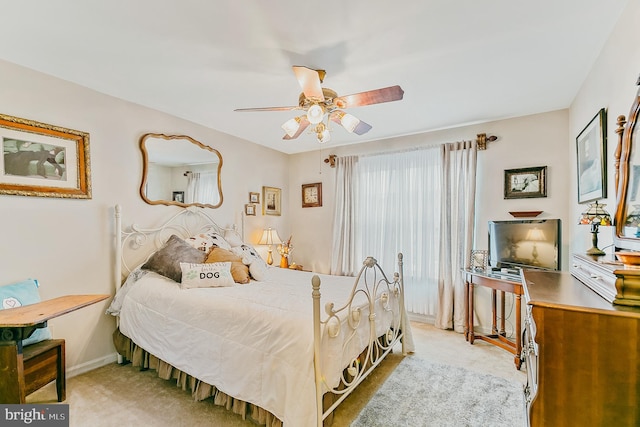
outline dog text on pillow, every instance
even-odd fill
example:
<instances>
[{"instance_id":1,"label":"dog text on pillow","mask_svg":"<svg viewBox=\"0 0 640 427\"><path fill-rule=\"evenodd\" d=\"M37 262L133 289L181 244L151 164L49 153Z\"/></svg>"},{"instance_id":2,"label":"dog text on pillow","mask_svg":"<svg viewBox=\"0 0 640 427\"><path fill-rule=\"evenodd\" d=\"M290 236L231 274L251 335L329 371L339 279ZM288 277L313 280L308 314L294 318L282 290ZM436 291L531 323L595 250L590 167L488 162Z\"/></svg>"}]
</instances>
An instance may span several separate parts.
<instances>
[{"instance_id":1,"label":"dog text on pillow","mask_svg":"<svg viewBox=\"0 0 640 427\"><path fill-rule=\"evenodd\" d=\"M187 263L180 262L182 274L181 288L186 289L194 288L217 287L222 287L233 286L235 283L231 274L231 262L203 263L205 264Z\"/></svg>"}]
</instances>

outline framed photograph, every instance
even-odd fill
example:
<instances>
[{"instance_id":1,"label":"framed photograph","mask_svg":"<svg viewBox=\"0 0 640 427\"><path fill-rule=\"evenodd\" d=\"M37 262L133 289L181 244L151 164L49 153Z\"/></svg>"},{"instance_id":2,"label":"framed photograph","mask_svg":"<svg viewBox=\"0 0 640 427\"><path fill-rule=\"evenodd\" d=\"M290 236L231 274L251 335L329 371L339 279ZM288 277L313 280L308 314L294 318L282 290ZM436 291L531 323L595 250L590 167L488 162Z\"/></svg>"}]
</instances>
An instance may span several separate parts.
<instances>
[{"instance_id":1,"label":"framed photograph","mask_svg":"<svg viewBox=\"0 0 640 427\"><path fill-rule=\"evenodd\" d=\"M607 197L606 162L606 111L603 107L591 120L587 125L579 134L576 139L577 152L578 194L578 203L585 203L600 199Z\"/></svg>"},{"instance_id":2,"label":"framed photograph","mask_svg":"<svg viewBox=\"0 0 640 427\"><path fill-rule=\"evenodd\" d=\"M91 192L89 150L89 134L84 132L15 117L0 114L0 144L4 153L0 160L0 194L28 196L91 199Z\"/></svg>"},{"instance_id":3,"label":"framed photograph","mask_svg":"<svg viewBox=\"0 0 640 427\"><path fill-rule=\"evenodd\" d=\"M179 203L184 203L184 191L173 191L173 196L172 200Z\"/></svg>"},{"instance_id":4,"label":"framed photograph","mask_svg":"<svg viewBox=\"0 0 640 427\"><path fill-rule=\"evenodd\" d=\"M262 186L263 206L263 210L262 208L263 215L268 215L281 216L281 189L279 188Z\"/></svg>"},{"instance_id":5,"label":"framed photograph","mask_svg":"<svg viewBox=\"0 0 640 427\"><path fill-rule=\"evenodd\" d=\"M488 266L488 250L472 250L470 254L470 258L469 269L476 271L486 271Z\"/></svg>"},{"instance_id":6,"label":"framed photograph","mask_svg":"<svg viewBox=\"0 0 640 427\"><path fill-rule=\"evenodd\" d=\"M255 216L256 214L256 206L253 204L245 204L245 215L250 216Z\"/></svg>"},{"instance_id":7,"label":"framed photograph","mask_svg":"<svg viewBox=\"0 0 640 427\"><path fill-rule=\"evenodd\" d=\"M504 171L504 199L538 198L547 197L546 184L546 166L535 167L516 169L509 169Z\"/></svg>"},{"instance_id":8,"label":"framed photograph","mask_svg":"<svg viewBox=\"0 0 640 427\"><path fill-rule=\"evenodd\" d=\"M302 185L302 208L313 207L322 207L322 183L314 183L312 184L306 184Z\"/></svg>"},{"instance_id":9,"label":"framed photograph","mask_svg":"<svg viewBox=\"0 0 640 427\"><path fill-rule=\"evenodd\" d=\"M259 204L260 202L260 194L257 192L250 192L249 195L249 203L252 204Z\"/></svg>"}]
</instances>

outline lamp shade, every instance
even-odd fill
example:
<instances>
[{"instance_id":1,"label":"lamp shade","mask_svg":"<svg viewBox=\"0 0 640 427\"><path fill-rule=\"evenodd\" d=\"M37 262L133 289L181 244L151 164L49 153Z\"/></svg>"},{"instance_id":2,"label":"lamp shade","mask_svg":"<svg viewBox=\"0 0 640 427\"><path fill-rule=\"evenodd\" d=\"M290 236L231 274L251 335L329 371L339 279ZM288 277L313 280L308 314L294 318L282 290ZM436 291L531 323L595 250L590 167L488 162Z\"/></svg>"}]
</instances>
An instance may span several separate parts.
<instances>
[{"instance_id":1,"label":"lamp shade","mask_svg":"<svg viewBox=\"0 0 640 427\"><path fill-rule=\"evenodd\" d=\"M262 235L258 243L258 244L262 245L266 245L281 244L282 242L276 230L275 230L270 227L266 229L265 228Z\"/></svg>"},{"instance_id":2,"label":"lamp shade","mask_svg":"<svg viewBox=\"0 0 640 427\"><path fill-rule=\"evenodd\" d=\"M307 112L307 117L308 121L312 124L317 124L321 122L323 118L324 114L324 109L320 106L316 104L315 104L310 107L309 108Z\"/></svg>"},{"instance_id":3,"label":"lamp shade","mask_svg":"<svg viewBox=\"0 0 640 427\"><path fill-rule=\"evenodd\" d=\"M301 120L300 117L296 117L287 121L282 125L282 129L286 132L289 137L293 137L299 129Z\"/></svg>"},{"instance_id":4,"label":"lamp shade","mask_svg":"<svg viewBox=\"0 0 640 427\"><path fill-rule=\"evenodd\" d=\"M611 218L610 214L604 209L607 204L599 204L597 200L596 202L589 205L586 211L582 213L578 224L590 225L595 223L602 226L612 226Z\"/></svg>"},{"instance_id":5,"label":"lamp shade","mask_svg":"<svg viewBox=\"0 0 640 427\"><path fill-rule=\"evenodd\" d=\"M529 241L544 241L545 237L544 232L540 229L538 228L534 228L529 230L526 236L526 240Z\"/></svg>"}]
</instances>

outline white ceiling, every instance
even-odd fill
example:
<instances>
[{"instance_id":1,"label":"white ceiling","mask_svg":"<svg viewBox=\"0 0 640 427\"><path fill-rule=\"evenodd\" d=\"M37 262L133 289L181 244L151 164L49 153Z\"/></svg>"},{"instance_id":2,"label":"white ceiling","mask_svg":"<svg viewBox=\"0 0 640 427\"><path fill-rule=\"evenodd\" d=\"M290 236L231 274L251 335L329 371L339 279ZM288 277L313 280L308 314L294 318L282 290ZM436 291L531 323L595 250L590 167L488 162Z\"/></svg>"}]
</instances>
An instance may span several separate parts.
<instances>
[{"instance_id":1,"label":"white ceiling","mask_svg":"<svg viewBox=\"0 0 640 427\"><path fill-rule=\"evenodd\" d=\"M335 146L568 108L629 0L455 0L408 0L404 1L360 0L309 2L302 0L82 0L31 1L0 0L0 58L136 103L141 104L286 153L293 153L319 149L314 135L305 133L295 140L283 142L281 124L297 112L233 112L237 108L297 105L300 88L290 67L296 64L328 71L323 86L345 95L398 84L406 91L402 101L354 108L348 111L374 127L361 137L334 126L330 145ZM161 134L164 129L143 129Z\"/></svg>"}]
</instances>

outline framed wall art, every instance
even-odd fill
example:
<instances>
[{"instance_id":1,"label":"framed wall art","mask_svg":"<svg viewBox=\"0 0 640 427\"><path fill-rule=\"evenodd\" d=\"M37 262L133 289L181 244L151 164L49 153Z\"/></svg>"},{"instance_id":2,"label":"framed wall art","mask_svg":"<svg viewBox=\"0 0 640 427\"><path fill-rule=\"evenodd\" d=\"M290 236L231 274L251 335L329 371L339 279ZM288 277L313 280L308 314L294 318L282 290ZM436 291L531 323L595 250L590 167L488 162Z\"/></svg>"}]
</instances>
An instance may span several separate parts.
<instances>
[{"instance_id":1,"label":"framed wall art","mask_svg":"<svg viewBox=\"0 0 640 427\"><path fill-rule=\"evenodd\" d=\"M538 198L547 197L546 184L546 166L534 167L515 169L509 169L504 171L504 199Z\"/></svg>"},{"instance_id":2,"label":"framed wall art","mask_svg":"<svg viewBox=\"0 0 640 427\"><path fill-rule=\"evenodd\" d=\"M253 204L245 204L245 215L250 216L255 216L256 214L256 206Z\"/></svg>"},{"instance_id":3,"label":"framed wall art","mask_svg":"<svg viewBox=\"0 0 640 427\"><path fill-rule=\"evenodd\" d=\"M179 203L184 203L184 191L173 191L172 196L172 200Z\"/></svg>"},{"instance_id":4,"label":"framed wall art","mask_svg":"<svg viewBox=\"0 0 640 427\"><path fill-rule=\"evenodd\" d=\"M259 204L260 202L260 193L256 192L250 192L249 195L249 203L252 204Z\"/></svg>"},{"instance_id":5,"label":"framed wall art","mask_svg":"<svg viewBox=\"0 0 640 427\"><path fill-rule=\"evenodd\" d=\"M302 208L313 207L322 207L322 183L314 183L312 184L306 184L302 185Z\"/></svg>"},{"instance_id":6,"label":"framed wall art","mask_svg":"<svg viewBox=\"0 0 640 427\"><path fill-rule=\"evenodd\" d=\"M0 114L0 144L4 153L0 160L0 194L47 197L88 199L92 197L91 190L89 152L89 134L79 131L6 115Z\"/></svg>"},{"instance_id":7,"label":"framed wall art","mask_svg":"<svg viewBox=\"0 0 640 427\"><path fill-rule=\"evenodd\" d=\"M607 197L606 192L607 187L606 172L606 110L603 108L595 115L587 125L579 134L576 139L577 154L578 192L578 203L585 203L601 199Z\"/></svg>"},{"instance_id":8,"label":"framed wall art","mask_svg":"<svg viewBox=\"0 0 640 427\"><path fill-rule=\"evenodd\" d=\"M281 216L281 188L269 187L265 186L262 188L263 204L263 215L268 215Z\"/></svg>"}]
</instances>

